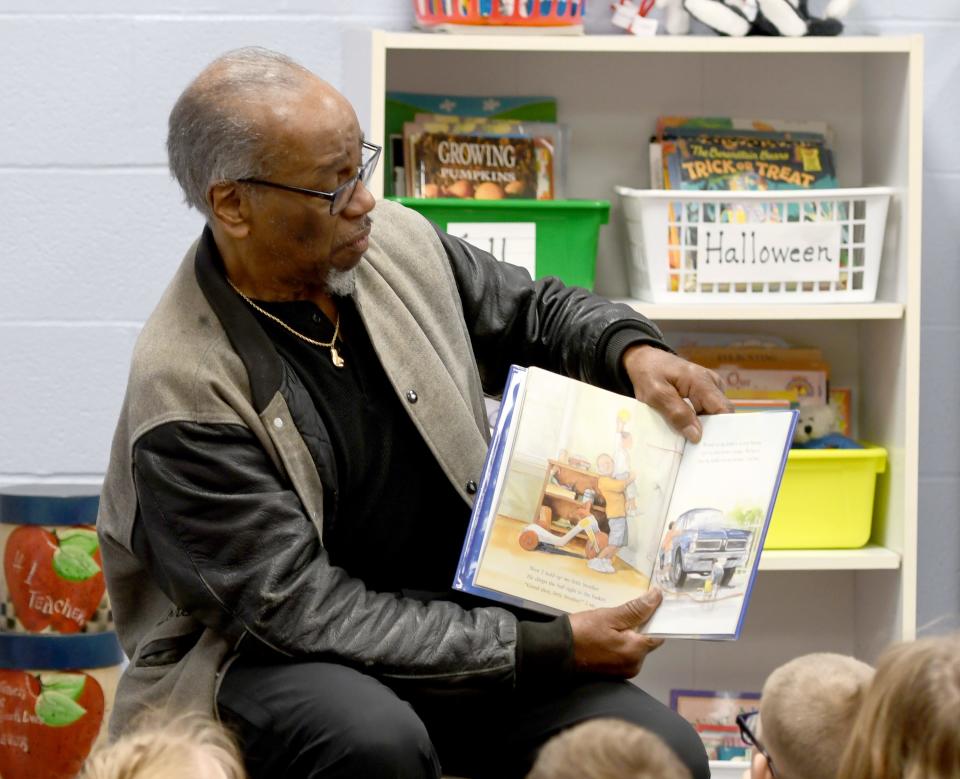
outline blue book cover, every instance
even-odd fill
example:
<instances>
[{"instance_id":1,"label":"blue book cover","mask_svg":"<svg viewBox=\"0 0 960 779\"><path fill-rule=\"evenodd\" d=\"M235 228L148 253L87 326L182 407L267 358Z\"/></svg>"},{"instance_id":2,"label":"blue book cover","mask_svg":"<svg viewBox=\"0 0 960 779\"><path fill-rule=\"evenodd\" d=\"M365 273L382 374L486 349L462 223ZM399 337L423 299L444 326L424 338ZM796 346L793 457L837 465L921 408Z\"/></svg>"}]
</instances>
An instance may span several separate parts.
<instances>
[{"instance_id":1,"label":"blue book cover","mask_svg":"<svg viewBox=\"0 0 960 779\"><path fill-rule=\"evenodd\" d=\"M551 614L620 605L656 585L663 591L663 602L644 630L651 635L732 640L739 637L797 418L795 410L703 416L703 439L690 445L654 410L639 401L540 369L511 368L453 585L463 591Z\"/></svg>"}]
</instances>

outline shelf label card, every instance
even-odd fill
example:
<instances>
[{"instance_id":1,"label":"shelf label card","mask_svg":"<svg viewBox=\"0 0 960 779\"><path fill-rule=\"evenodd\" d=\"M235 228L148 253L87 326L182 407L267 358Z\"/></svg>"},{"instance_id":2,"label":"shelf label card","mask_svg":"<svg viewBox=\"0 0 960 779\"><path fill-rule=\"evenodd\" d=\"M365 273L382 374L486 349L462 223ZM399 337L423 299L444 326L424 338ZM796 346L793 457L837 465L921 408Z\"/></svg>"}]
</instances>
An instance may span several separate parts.
<instances>
[{"instance_id":1,"label":"shelf label card","mask_svg":"<svg viewBox=\"0 0 960 779\"><path fill-rule=\"evenodd\" d=\"M699 283L762 282L835 282L840 279L841 263L841 225L837 223L805 223L771 224L702 224L697 226L697 270Z\"/></svg>"},{"instance_id":2,"label":"shelf label card","mask_svg":"<svg viewBox=\"0 0 960 779\"><path fill-rule=\"evenodd\" d=\"M486 222L480 223L452 222L447 225L446 231L450 234L466 241L474 246L495 256L498 260L520 266L528 271L532 277L536 278L536 223L528 222Z\"/></svg>"}]
</instances>

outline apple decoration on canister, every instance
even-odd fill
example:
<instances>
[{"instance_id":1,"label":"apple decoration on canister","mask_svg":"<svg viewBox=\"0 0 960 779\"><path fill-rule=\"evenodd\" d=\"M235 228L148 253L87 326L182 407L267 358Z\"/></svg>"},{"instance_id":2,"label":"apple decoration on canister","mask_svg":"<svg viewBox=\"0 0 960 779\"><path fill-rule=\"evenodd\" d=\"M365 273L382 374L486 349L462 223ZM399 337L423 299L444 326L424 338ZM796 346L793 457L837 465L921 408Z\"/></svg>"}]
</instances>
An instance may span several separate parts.
<instances>
[{"instance_id":1,"label":"apple decoration on canister","mask_svg":"<svg viewBox=\"0 0 960 779\"><path fill-rule=\"evenodd\" d=\"M0 543L3 549L3 569L0 631L62 634L95 633L112 630L113 626L106 595L98 540L94 526L98 504L98 496L93 485L29 485L0 489Z\"/></svg>"},{"instance_id":2,"label":"apple decoration on canister","mask_svg":"<svg viewBox=\"0 0 960 779\"><path fill-rule=\"evenodd\" d=\"M104 737L123 657L114 633L72 636L8 634L0 636L0 775L5 779L70 779L76 775L96 742Z\"/></svg>"}]
</instances>

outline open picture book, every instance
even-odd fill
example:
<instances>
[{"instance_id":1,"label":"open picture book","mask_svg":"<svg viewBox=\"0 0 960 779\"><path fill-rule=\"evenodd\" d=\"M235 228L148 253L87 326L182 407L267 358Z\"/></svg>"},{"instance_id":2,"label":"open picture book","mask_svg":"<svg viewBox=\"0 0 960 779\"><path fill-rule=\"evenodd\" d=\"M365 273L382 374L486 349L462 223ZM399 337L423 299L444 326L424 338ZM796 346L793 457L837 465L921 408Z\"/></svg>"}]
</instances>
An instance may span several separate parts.
<instances>
[{"instance_id":1,"label":"open picture book","mask_svg":"<svg viewBox=\"0 0 960 779\"><path fill-rule=\"evenodd\" d=\"M702 416L703 436L699 444L688 443L656 410L636 400L543 370L513 366L509 373L454 583L453 588L547 613L572 612L623 604L656 585L663 591L663 602L643 631L651 635L732 640L739 637L797 417L796 411L785 410Z\"/></svg>"}]
</instances>

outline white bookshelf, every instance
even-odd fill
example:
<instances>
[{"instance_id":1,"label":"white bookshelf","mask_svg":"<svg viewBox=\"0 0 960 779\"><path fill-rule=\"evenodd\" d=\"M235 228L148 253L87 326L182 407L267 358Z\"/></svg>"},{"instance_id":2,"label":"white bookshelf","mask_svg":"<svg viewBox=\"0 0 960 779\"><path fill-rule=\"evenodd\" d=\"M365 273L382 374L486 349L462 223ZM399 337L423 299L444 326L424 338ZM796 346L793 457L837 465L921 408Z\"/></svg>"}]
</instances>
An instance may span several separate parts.
<instances>
[{"instance_id":1,"label":"white bookshelf","mask_svg":"<svg viewBox=\"0 0 960 779\"><path fill-rule=\"evenodd\" d=\"M764 553L742 640L732 643L673 641L650 658L638 682L664 700L671 687L757 690L768 672L785 660L807 651L847 651L871 661L889 641L914 637L916 614L921 182L922 172L922 41L920 37L763 38L590 36L572 37L438 34L357 30L345 42L343 75L347 91L371 140L383 142L385 91L393 90L482 95L556 95L560 120L571 128L566 195L611 200L611 223L602 229L597 264L597 291L626 302L669 330L738 331L774 334L823 348L836 385L854 387L861 437L887 447L888 471L880 477L871 543L857 550L777 550ZM649 183L647 140L659 113L825 120L832 126L840 186L882 185L895 188L887 224L877 302L850 304L654 304L632 299L627 282L624 231L614 185L645 187ZM382 168L370 187L382 195Z\"/></svg>"}]
</instances>

